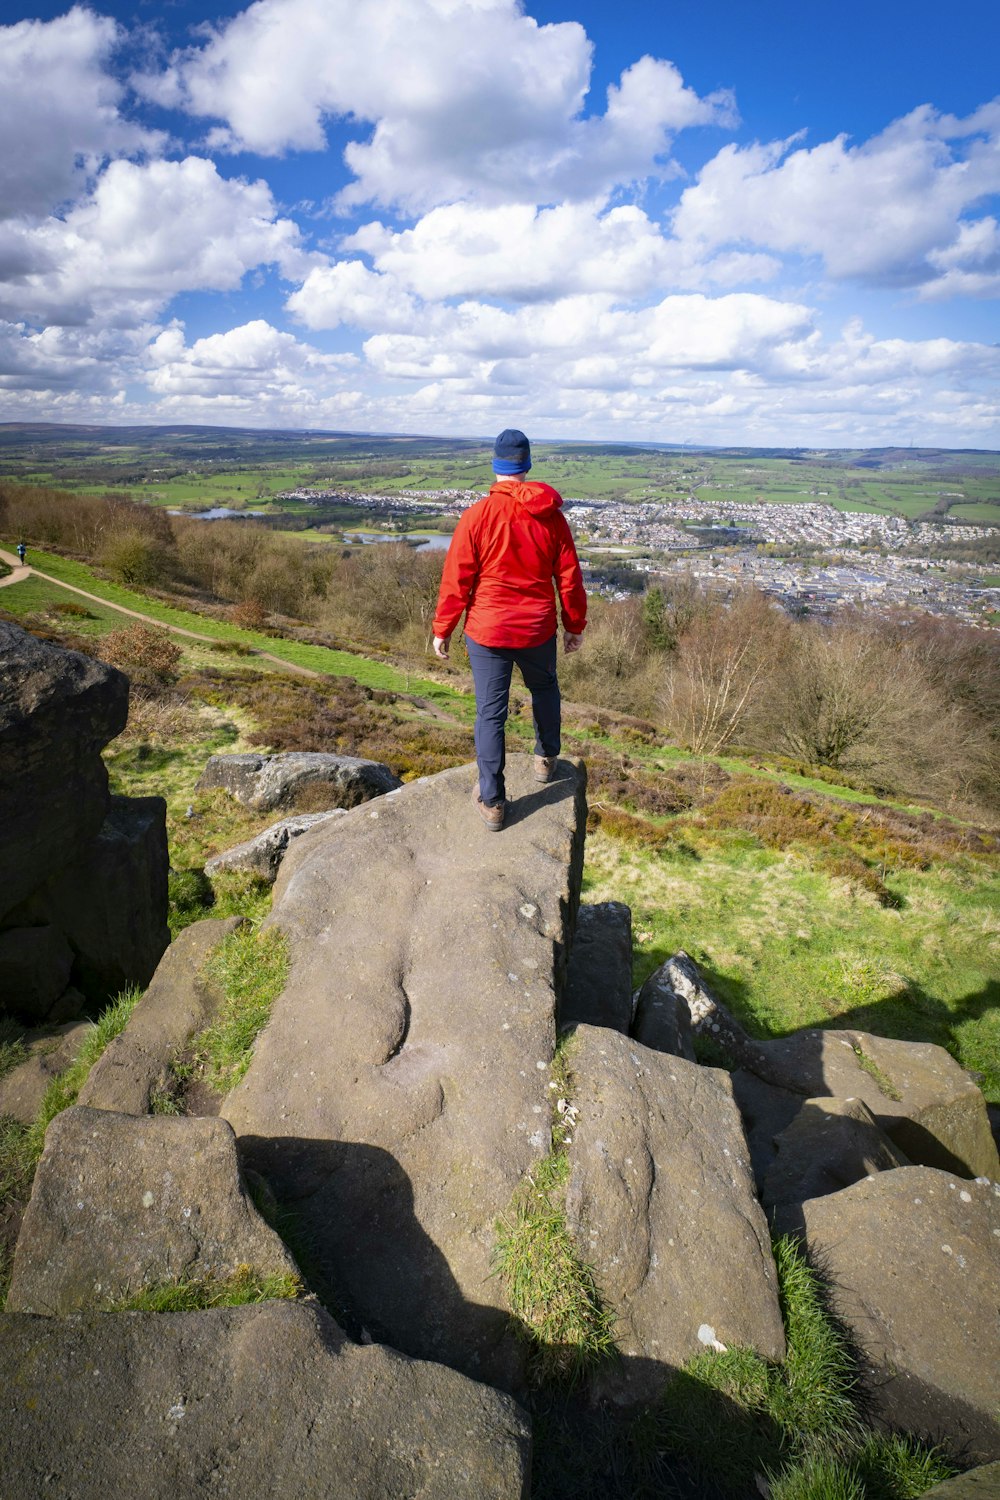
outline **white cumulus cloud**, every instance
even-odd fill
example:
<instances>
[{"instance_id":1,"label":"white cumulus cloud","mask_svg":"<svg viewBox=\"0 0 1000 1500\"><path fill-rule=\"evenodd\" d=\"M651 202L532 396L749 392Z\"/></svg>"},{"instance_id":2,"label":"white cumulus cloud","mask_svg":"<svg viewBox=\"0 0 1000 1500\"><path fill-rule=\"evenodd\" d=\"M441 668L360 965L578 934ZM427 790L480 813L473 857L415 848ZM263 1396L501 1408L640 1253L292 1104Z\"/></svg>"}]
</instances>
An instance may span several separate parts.
<instances>
[{"instance_id":1,"label":"white cumulus cloud","mask_svg":"<svg viewBox=\"0 0 1000 1500\"><path fill-rule=\"evenodd\" d=\"M259 319L221 333L204 337L187 346L182 328L176 324L160 333L149 346L147 383L152 391L161 396L210 398L224 402L247 397L270 403L276 397L309 402L316 383L336 381L342 371L355 363L351 356L328 356Z\"/></svg>"},{"instance_id":2,"label":"white cumulus cloud","mask_svg":"<svg viewBox=\"0 0 1000 1500\"><path fill-rule=\"evenodd\" d=\"M1000 191L1000 99L962 121L922 106L867 141L853 146L845 135L810 148L790 141L744 147L726 145L683 193L672 222L675 235L707 252L725 244L819 257L830 277L860 279L874 284L916 286L933 281L949 255L970 248L968 215L989 196Z\"/></svg>"},{"instance_id":3,"label":"white cumulus cloud","mask_svg":"<svg viewBox=\"0 0 1000 1500\"><path fill-rule=\"evenodd\" d=\"M130 123L120 111L124 90L107 67L120 35L115 21L75 5L67 14L49 22L24 20L0 30L0 218L44 215L79 192L86 181L108 159L141 151L154 152L163 147L165 136Z\"/></svg>"},{"instance_id":4,"label":"white cumulus cloud","mask_svg":"<svg viewBox=\"0 0 1000 1500\"><path fill-rule=\"evenodd\" d=\"M511 0L265 0L260 0L213 31L206 43L176 55L166 73L135 80L138 89L195 115L224 122L208 135L211 147L279 154L289 149L323 149L329 118L370 125L369 138L350 142L344 156L356 179L339 195L342 205L372 202L416 212L464 197L491 202L547 202L600 195L619 183L672 171L666 158L674 132L694 124L732 124L736 109L728 92L701 98L685 85L674 63L643 56L608 90L605 114L583 118L593 51L582 26L574 22L540 25Z\"/></svg>"}]
</instances>

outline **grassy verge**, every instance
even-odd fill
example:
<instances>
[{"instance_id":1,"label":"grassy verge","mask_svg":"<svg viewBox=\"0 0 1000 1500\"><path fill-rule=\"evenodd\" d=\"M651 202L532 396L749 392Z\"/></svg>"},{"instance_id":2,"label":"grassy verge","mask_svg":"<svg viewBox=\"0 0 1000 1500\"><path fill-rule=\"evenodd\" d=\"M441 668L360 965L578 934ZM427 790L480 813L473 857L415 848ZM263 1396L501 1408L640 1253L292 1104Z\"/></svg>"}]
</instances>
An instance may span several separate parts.
<instances>
[{"instance_id":1,"label":"grassy verge","mask_svg":"<svg viewBox=\"0 0 1000 1500\"><path fill-rule=\"evenodd\" d=\"M292 1273L261 1274L248 1265L241 1265L229 1277L173 1282L147 1288L114 1304L113 1311L180 1312L258 1304L272 1300L294 1300L304 1291L300 1280Z\"/></svg>"},{"instance_id":2,"label":"grassy verge","mask_svg":"<svg viewBox=\"0 0 1000 1500\"><path fill-rule=\"evenodd\" d=\"M255 650L267 652L287 663L329 675L350 677L370 687L394 691L404 691L447 700L455 695L439 681L416 675L354 653L244 630L218 618L175 606L101 578L90 567L59 555L33 549L31 564L52 579L94 595L108 603L137 612L161 624L180 628L219 641L237 642ZM20 589L46 582L37 578L7 587L2 604L13 612L24 613L17 597Z\"/></svg>"},{"instance_id":3,"label":"grassy verge","mask_svg":"<svg viewBox=\"0 0 1000 1500\"><path fill-rule=\"evenodd\" d=\"M520 1186L507 1213L497 1225L495 1264L519 1333L531 1346L530 1378L537 1387L560 1383L573 1386L600 1362L616 1356L612 1314L604 1307L591 1270L581 1259L567 1226L565 1200L570 1165L564 1149L573 1112L568 1100L571 1081L565 1044L557 1051L552 1070L554 1105L551 1150Z\"/></svg>"},{"instance_id":4,"label":"grassy verge","mask_svg":"<svg viewBox=\"0 0 1000 1500\"><path fill-rule=\"evenodd\" d=\"M247 1072L257 1037L268 1021L273 1003L286 983L289 959L287 938L275 927L265 930L248 923L227 935L209 956L204 970L206 977L220 988L225 998L217 1019L193 1040L192 1049L202 1078L219 1093L228 1093Z\"/></svg>"}]
</instances>

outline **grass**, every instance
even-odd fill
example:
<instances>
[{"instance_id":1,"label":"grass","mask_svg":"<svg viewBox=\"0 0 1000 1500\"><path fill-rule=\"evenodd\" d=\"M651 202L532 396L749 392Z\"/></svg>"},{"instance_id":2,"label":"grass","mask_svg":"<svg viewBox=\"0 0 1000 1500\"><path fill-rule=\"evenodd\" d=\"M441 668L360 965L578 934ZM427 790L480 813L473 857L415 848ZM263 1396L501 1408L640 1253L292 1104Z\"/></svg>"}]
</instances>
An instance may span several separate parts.
<instances>
[{"instance_id":1,"label":"grass","mask_svg":"<svg viewBox=\"0 0 1000 1500\"><path fill-rule=\"evenodd\" d=\"M829 872L808 848L775 849L745 831L703 830L687 822L649 846L618 825L602 823L587 839L583 897L588 901L621 900L631 904L636 944L634 975L637 984L681 947L691 954L712 986L753 1035L767 1038L814 1026L853 1027L885 1036L932 1042L947 1048L965 1068L983 1073L986 1098L1000 1102L1000 989L996 977L1000 945L1000 874L995 861L960 854L940 857L926 871L905 866L886 878L899 902L889 907L860 885ZM640 833L652 825L640 820Z\"/></svg>"},{"instance_id":2,"label":"grass","mask_svg":"<svg viewBox=\"0 0 1000 1500\"><path fill-rule=\"evenodd\" d=\"M509 1210L498 1222L494 1261L519 1333L530 1346L529 1378L536 1387L562 1383L572 1388L599 1363L616 1356L613 1315L604 1307L591 1270L581 1258L567 1224L565 1199L570 1167L565 1151L574 1112L568 1102L571 1080L567 1061L568 1043L561 1044L552 1063L553 1104L552 1147L517 1190Z\"/></svg>"},{"instance_id":3,"label":"grass","mask_svg":"<svg viewBox=\"0 0 1000 1500\"><path fill-rule=\"evenodd\" d=\"M8 1017L0 1017L0 1079L25 1061L29 1055L23 1039L24 1029Z\"/></svg>"},{"instance_id":4,"label":"grass","mask_svg":"<svg viewBox=\"0 0 1000 1500\"><path fill-rule=\"evenodd\" d=\"M94 595L107 603L138 612L159 623L188 630L217 641L241 643L252 649L266 652L293 666L304 667L320 674L350 677L368 686L385 690L415 692L427 697L450 699L454 693L439 681L415 675L358 654L238 628L226 621L169 604L163 600L125 588L99 576L90 567L59 555L32 548L31 565L58 582ZM4 589L3 608L22 613L18 590L45 580L30 579Z\"/></svg>"},{"instance_id":5,"label":"grass","mask_svg":"<svg viewBox=\"0 0 1000 1500\"><path fill-rule=\"evenodd\" d=\"M273 1003L284 987L289 965L288 940L276 927L265 930L248 923L228 934L209 956L203 972L206 978L220 988L224 997L218 1018L192 1041L192 1049L206 1082L218 1093L228 1093L247 1072L257 1037L268 1021Z\"/></svg>"},{"instance_id":6,"label":"grass","mask_svg":"<svg viewBox=\"0 0 1000 1500\"><path fill-rule=\"evenodd\" d=\"M115 1303L112 1310L117 1312L134 1311L162 1313L196 1311L219 1307L232 1307L257 1304L273 1300L294 1300L302 1294L303 1288L300 1278L289 1272L263 1275L244 1263L227 1277L172 1282L146 1288Z\"/></svg>"},{"instance_id":7,"label":"grass","mask_svg":"<svg viewBox=\"0 0 1000 1500\"><path fill-rule=\"evenodd\" d=\"M777 1239L774 1246L788 1350L783 1365L770 1364L747 1348L699 1354L668 1385L653 1420L657 1444L684 1459L695 1475L721 1494L750 1495L764 1479L772 1496L790 1500L910 1500L953 1472L940 1456L907 1438L878 1436L865 1426L855 1399L856 1372L850 1349L825 1309L822 1283L789 1237Z\"/></svg>"}]
</instances>

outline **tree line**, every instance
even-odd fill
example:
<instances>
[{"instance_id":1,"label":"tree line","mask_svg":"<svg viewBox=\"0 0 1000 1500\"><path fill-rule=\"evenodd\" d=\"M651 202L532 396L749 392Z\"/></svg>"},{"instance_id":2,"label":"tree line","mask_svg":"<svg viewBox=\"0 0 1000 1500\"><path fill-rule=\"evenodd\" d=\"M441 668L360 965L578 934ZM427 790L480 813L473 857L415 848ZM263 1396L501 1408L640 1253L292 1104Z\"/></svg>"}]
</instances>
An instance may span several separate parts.
<instances>
[{"instance_id":1,"label":"tree line","mask_svg":"<svg viewBox=\"0 0 1000 1500\"><path fill-rule=\"evenodd\" d=\"M566 697L643 718L664 738L707 757L738 749L778 755L887 795L929 798L958 812L991 817L1000 812L1000 633L920 614L846 610L832 621L794 620L752 588L723 603L682 576L650 586L642 596L615 601L593 598L585 651L565 660L561 674ZM358 548L304 543L250 523L206 522L180 517L112 495L91 498L0 479L0 529L5 535L78 556L127 584L232 607L246 623L281 615L347 644L417 655L428 648L443 554L389 542Z\"/></svg>"}]
</instances>

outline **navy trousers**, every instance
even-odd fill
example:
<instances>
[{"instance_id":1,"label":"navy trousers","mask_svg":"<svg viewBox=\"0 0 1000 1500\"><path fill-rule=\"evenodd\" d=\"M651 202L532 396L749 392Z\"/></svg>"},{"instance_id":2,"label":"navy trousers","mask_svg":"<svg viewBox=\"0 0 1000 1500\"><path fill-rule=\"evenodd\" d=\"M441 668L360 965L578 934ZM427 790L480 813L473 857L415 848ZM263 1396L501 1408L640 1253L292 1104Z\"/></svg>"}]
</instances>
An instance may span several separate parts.
<instances>
[{"instance_id":1,"label":"navy trousers","mask_svg":"<svg viewBox=\"0 0 1000 1500\"><path fill-rule=\"evenodd\" d=\"M481 645L466 634L465 641L473 674L476 702L475 743L479 772L480 797L485 805L493 806L505 799L504 767L505 763L504 727L508 714L510 688L513 668L516 663L530 693L536 738L535 753L546 757L555 756L560 752L561 703L557 677L557 634L541 645L530 647L490 647Z\"/></svg>"}]
</instances>

